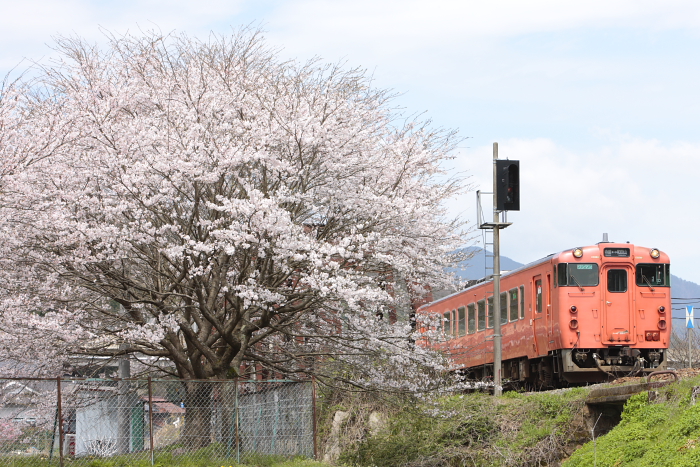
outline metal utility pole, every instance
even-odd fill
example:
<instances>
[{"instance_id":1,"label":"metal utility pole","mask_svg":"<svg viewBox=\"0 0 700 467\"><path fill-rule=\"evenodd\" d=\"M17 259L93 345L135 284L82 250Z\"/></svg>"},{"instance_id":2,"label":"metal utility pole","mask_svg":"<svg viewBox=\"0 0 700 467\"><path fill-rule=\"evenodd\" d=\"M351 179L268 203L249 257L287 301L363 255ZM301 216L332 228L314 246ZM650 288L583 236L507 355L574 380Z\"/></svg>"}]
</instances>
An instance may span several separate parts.
<instances>
[{"instance_id":1,"label":"metal utility pole","mask_svg":"<svg viewBox=\"0 0 700 467\"><path fill-rule=\"evenodd\" d=\"M498 160L498 143L494 142L493 147L493 217L492 222L487 222L482 218L481 209L480 192L477 190L477 210L479 229L493 230L493 289L493 325L494 331L493 335L494 357L493 369L494 383L494 395L498 396L502 394L502 350L501 317L500 264L500 230L512 224L505 221L505 212L511 210L518 211L520 202L519 197L519 161L503 160ZM501 213L503 213L504 221L501 220Z\"/></svg>"},{"instance_id":2,"label":"metal utility pole","mask_svg":"<svg viewBox=\"0 0 700 467\"><path fill-rule=\"evenodd\" d=\"M687 332L688 338L688 368L692 368L692 338L693 328L688 328Z\"/></svg>"},{"instance_id":3,"label":"metal utility pole","mask_svg":"<svg viewBox=\"0 0 700 467\"><path fill-rule=\"evenodd\" d=\"M502 345L501 322L500 288L500 213L498 210L497 198L498 188L498 177L496 160L498 159L498 142L493 142L493 222L494 226L493 230L494 256L493 282L494 294L493 299L494 311L493 315L495 320L494 327L493 343L494 347L494 395L499 397L502 393Z\"/></svg>"},{"instance_id":4,"label":"metal utility pole","mask_svg":"<svg viewBox=\"0 0 700 467\"><path fill-rule=\"evenodd\" d=\"M692 334L694 327L694 306L686 306L686 326L687 330L688 350L688 368L692 368Z\"/></svg>"}]
</instances>

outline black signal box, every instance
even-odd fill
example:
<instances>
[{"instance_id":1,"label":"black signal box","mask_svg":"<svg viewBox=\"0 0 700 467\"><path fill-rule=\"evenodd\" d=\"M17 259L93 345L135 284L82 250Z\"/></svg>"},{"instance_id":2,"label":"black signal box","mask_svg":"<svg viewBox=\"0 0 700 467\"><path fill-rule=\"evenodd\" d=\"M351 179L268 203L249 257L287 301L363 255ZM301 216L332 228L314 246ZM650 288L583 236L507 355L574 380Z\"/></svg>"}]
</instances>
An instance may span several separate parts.
<instances>
[{"instance_id":1,"label":"black signal box","mask_svg":"<svg viewBox=\"0 0 700 467\"><path fill-rule=\"evenodd\" d=\"M496 159L496 171L497 183L496 198L497 210L502 211L520 211L519 181L519 161L515 160L504 160Z\"/></svg>"}]
</instances>

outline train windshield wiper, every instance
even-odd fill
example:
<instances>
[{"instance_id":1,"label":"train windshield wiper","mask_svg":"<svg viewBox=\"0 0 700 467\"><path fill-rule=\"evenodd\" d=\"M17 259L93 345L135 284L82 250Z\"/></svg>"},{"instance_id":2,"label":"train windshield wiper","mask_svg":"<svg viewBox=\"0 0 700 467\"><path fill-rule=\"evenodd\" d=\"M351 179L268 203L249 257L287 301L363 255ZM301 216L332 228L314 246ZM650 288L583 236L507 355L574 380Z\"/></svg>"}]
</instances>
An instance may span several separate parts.
<instances>
[{"instance_id":1,"label":"train windshield wiper","mask_svg":"<svg viewBox=\"0 0 700 467\"><path fill-rule=\"evenodd\" d=\"M642 280L646 282L649 287L652 293L655 289L652 286L650 282L646 277L646 276L642 274Z\"/></svg>"},{"instance_id":2,"label":"train windshield wiper","mask_svg":"<svg viewBox=\"0 0 700 467\"><path fill-rule=\"evenodd\" d=\"M570 275L571 278L580 289L581 292L585 291L584 290L584 289L579 283L574 276L575 275Z\"/></svg>"}]
</instances>

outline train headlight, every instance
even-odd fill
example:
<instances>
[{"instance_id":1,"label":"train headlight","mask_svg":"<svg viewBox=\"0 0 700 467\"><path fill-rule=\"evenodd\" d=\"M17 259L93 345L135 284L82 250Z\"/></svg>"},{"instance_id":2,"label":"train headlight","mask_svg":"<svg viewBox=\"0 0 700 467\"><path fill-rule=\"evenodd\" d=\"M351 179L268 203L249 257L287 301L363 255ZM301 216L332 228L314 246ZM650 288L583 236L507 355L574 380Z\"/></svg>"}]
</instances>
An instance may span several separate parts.
<instances>
[{"instance_id":1,"label":"train headlight","mask_svg":"<svg viewBox=\"0 0 700 467\"><path fill-rule=\"evenodd\" d=\"M576 313L577 311L577 307L575 306L571 306L570 308L570 312L572 313Z\"/></svg>"},{"instance_id":2,"label":"train headlight","mask_svg":"<svg viewBox=\"0 0 700 467\"><path fill-rule=\"evenodd\" d=\"M645 337L646 341L659 341L660 339L660 332L658 331L646 331L645 333Z\"/></svg>"},{"instance_id":3,"label":"train headlight","mask_svg":"<svg viewBox=\"0 0 700 467\"><path fill-rule=\"evenodd\" d=\"M660 314L664 314L665 312L665 308L664 306L660 306L658 309L658 311Z\"/></svg>"},{"instance_id":4,"label":"train headlight","mask_svg":"<svg viewBox=\"0 0 700 467\"><path fill-rule=\"evenodd\" d=\"M583 251L581 248L577 248L573 250L573 253L574 257L579 258L581 258L583 255Z\"/></svg>"},{"instance_id":5,"label":"train headlight","mask_svg":"<svg viewBox=\"0 0 700 467\"><path fill-rule=\"evenodd\" d=\"M657 259L660 257L660 252L658 249L654 248L650 250L650 255L652 258Z\"/></svg>"}]
</instances>

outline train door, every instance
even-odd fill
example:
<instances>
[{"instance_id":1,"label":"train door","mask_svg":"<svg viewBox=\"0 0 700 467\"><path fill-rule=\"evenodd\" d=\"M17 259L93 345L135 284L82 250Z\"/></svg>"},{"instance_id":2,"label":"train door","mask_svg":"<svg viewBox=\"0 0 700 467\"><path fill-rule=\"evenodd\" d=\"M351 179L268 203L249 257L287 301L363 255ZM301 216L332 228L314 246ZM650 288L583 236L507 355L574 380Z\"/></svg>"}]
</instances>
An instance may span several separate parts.
<instances>
[{"instance_id":1,"label":"train door","mask_svg":"<svg viewBox=\"0 0 700 467\"><path fill-rule=\"evenodd\" d=\"M547 325L545 297L545 292L541 275L538 275L533 278L533 292L532 302L534 306L532 317L534 335L536 346L536 355L547 355Z\"/></svg>"},{"instance_id":2,"label":"train door","mask_svg":"<svg viewBox=\"0 0 700 467\"><path fill-rule=\"evenodd\" d=\"M619 264L607 264L602 267L603 295L603 314L601 322L601 331L602 341L607 344L628 345L634 343L636 337L633 308L632 295L630 288L632 284L633 273L631 265Z\"/></svg>"},{"instance_id":3,"label":"train door","mask_svg":"<svg viewBox=\"0 0 700 467\"><path fill-rule=\"evenodd\" d=\"M548 340L552 340L554 335L553 322L554 322L552 314L553 313L552 296L552 278L551 274L547 274L544 292L545 299L544 304L546 318L547 328L547 336Z\"/></svg>"}]
</instances>

